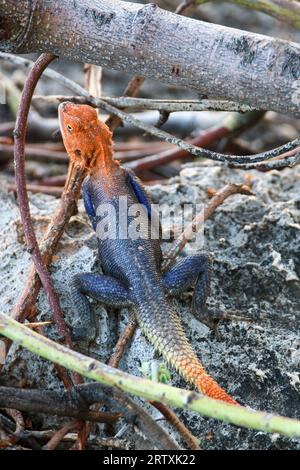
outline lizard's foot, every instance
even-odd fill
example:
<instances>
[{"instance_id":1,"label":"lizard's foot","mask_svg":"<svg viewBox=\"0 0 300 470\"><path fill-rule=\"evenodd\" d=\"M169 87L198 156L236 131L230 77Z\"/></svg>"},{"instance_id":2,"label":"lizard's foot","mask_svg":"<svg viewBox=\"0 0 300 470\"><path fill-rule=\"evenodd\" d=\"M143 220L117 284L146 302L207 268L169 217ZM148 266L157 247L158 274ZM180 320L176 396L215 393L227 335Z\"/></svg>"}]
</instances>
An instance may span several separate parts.
<instances>
[{"instance_id":1,"label":"lizard's foot","mask_svg":"<svg viewBox=\"0 0 300 470\"><path fill-rule=\"evenodd\" d=\"M200 253L196 255L192 255L182 259L163 275L163 283L165 288L170 295L175 295L183 293L190 287L195 286L192 305L192 311L196 318L202 322L204 319L209 317L205 304L206 304L206 299L209 293L210 279L210 257L205 253Z\"/></svg>"}]
</instances>

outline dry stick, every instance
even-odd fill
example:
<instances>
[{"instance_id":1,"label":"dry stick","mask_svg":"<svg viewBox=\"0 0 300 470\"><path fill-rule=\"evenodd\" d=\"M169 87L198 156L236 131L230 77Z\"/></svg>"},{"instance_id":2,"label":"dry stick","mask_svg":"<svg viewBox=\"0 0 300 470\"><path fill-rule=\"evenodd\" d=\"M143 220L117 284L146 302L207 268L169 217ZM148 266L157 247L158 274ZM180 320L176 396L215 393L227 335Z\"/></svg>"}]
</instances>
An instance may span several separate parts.
<instances>
[{"instance_id":1,"label":"dry stick","mask_svg":"<svg viewBox=\"0 0 300 470\"><path fill-rule=\"evenodd\" d=\"M217 141L234 133L240 132L256 124L261 119L262 119L265 113L261 111L250 111L245 114L235 113L225 116L225 117L220 125L212 127L202 132L189 143L200 147L209 145ZM127 165L128 167L137 172L151 169L156 166L163 165L175 160L190 157L189 152L181 149L169 149L154 155L148 156L141 158L137 161L132 162Z\"/></svg>"},{"instance_id":2,"label":"dry stick","mask_svg":"<svg viewBox=\"0 0 300 470\"><path fill-rule=\"evenodd\" d=\"M185 245L197 232L203 224L225 200L231 195L236 194L253 195L249 186L242 184L236 184L232 183L227 185L216 193L205 208L194 218L192 222L175 241L165 255L165 259L162 265L162 270L167 271L171 266Z\"/></svg>"},{"instance_id":3,"label":"dry stick","mask_svg":"<svg viewBox=\"0 0 300 470\"><path fill-rule=\"evenodd\" d=\"M176 137L152 125L148 125L133 116L126 113L106 103L101 99L89 96L85 90L73 81L59 74L53 70L48 70L49 77L53 78L71 89L76 93L88 97L92 106L101 108L105 111L115 114L125 121L160 139L177 146L195 156L208 158L214 161L230 163L232 166L244 164L264 161L282 155L282 154L294 149L300 145L300 137L281 146L267 151L252 155L228 155L215 152L189 144L183 140Z\"/></svg>"},{"instance_id":4,"label":"dry stick","mask_svg":"<svg viewBox=\"0 0 300 470\"><path fill-rule=\"evenodd\" d=\"M52 162L65 164L68 163L68 158L65 152L41 148L37 148L30 145L26 145L25 149L26 153L26 160L29 160L45 162ZM10 159L13 155L13 145L0 143L1 161L5 161Z\"/></svg>"},{"instance_id":5,"label":"dry stick","mask_svg":"<svg viewBox=\"0 0 300 470\"><path fill-rule=\"evenodd\" d=\"M299 113L299 103L297 98L299 87L297 69L299 62L299 45L294 43L221 26L184 18L160 9L151 4L143 5L116 0L114 1L104 0L79 2L71 0L59 0L33 2L32 0L22 0L22 5L32 6L35 2L34 21L30 22L23 8L16 8L16 0L0 0L2 27L7 34L2 31L2 49L23 53L41 50L48 52L54 51L72 59L86 61L121 70L130 70L145 76L170 83L196 89L200 94L210 96L215 95L248 102L263 109L271 109L278 111ZM260 4L268 2L260 0Z\"/></svg>"},{"instance_id":6,"label":"dry stick","mask_svg":"<svg viewBox=\"0 0 300 470\"><path fill-rule=\"evenodd\" d=\"M70 89L76 94L84 96L90 100L90 104L95 107L99 107L110 114L116 114L124 121L129 123L160 139L177 146L189 152L194 156L207 158L214 161L230 163L233 167L237 164L238 168L242 164L260 162L277 157L300 146L300 137L281 146L267 151L252 155L227 155L194 146L154 126L146 124L132 115L130 115L107 103L101 99L90 96L86 90L76 83L52 69L45 70L44 75L62 84ZM28 60L5 53L0 53L0 58L4 59L16 64L21 65L29 66L32 62Z\"/></svg>"},{"instance_id":7,"label":"dry stick","mask_svg":"<svg viewBox=\"0 0 300 470\"><path fill-rule=\"evenodd\" d=\"M266 162L262 162L246 164L240 166L240 169L245 170L255 169L261 171L270 171L276 169L282 169L287 167L292 168L300 163L300 152L298 147L295 150L288 152L280 157L270 161ZM235 164L235 168L239 168L239 166ZM230 163L227 167L231 167Z\"/></svg>"},{"instance_id":8,"label":"dry stick","mask_svg":"<svg viewBox=\"0 0 300 470\"><path fill-rule=\"evenodd\" d=\"M74 430L78 430L78 428L83 424L79 421L72 421L66 424L53 435L50 439L47 444L44 445L42 449L45 450L54 450L60 443L64 437L67 433Z\"/></svg>"},{"instance_id":9,"label":"dry stick","mask_svg":"<svg viewBox=\"0 0 300 470\"><path fill-rule=\"evenodd\" d=\"M91 64L84 64L84 86L89 92L92 95L100 97L102 93L101 78L102 80L102 67Z\"/></svg>"},{"instance_id":10,"label":"dry stick","mask_svg":"<svg viewBox=\"0 0 300 470\"><path fill-rule=\"evenodd\" d=\"M41 193L51 195L56 197L60 197L62 194L63 190L62 186L48 186L43 184L37 185L39 184L35 184L31 183L33 184L28 184L26 185L27 191L31 192L32 193ZM8 191L17 191L17 187L15 183L8 183L7 182L6 187Z\"/></svg>"},{"instance_id":11,"label":"dry stick","mask_svg":"<svg viewBox=\"0 0 300 470\"><path fill-rule=\"evenodd\" d=\"M84 402L80 401L80 397L77 397L73 389L63 392L50 391L35 389L26 389L10 387L0 386L0 408L5 407L14 407L18 410L35 414L40 413L73 418L80 420L87 420L95 422L104 423L115 424L121 416L121 413L96 412L88 409L89 405Z\"/></svg>"},{"instance_id":12,"label":"dry stick","mask_svg":"<svg viewBox=\"0 0 300 470\"><path fill-rule=\"evenodd\" d=\"M68 164L69 160L65 151L54 150L44 147L46 146L37 148L32 144L25 146L26 156L26 161L28 160L37 161L45 163L50 163L55 162L63 165ZM135 145L136 148L126 150L126 147L121 148L121 152L116 145L115 148L115 158L122 161L130 161L143 156L152 155L154 150L161 151L171 147L168 144L160 143L156 145L152 142L152 148L147 143L143 143L139 146ZM13 144L7 143L0 143L0 163L7 163L14 154L14 148ZM65 180L61 183L64 184Z\"/></svg>"},{"instance_id":13,"label":"dry stick","mask_svg":"<svg viewBox=\"0 0 300 470\"><path fill-rule=\"evenodd\" d=\"M129 450L129 445L125 439L103 438L92 438L88 440L88 444L95 446L99 451L99 447L110 447L125 450L123 449ZM24 432L24 436L29 437L33 437L39 440L46 440L50 439L55 434L54 430L48 429L50 430L35 431L37 430L27 430ZM72 443L76 441L77 437L76 433L67 433L64 437L61 442Z\"/></svg>"},{"instance_id":14,"label":"dry stick","mask_svg":"<svg viewBox=\"0 0 300 470\"><path fill-rule=\"evenodd\" d=\"M37 450L41 450L41 447L34 437L29 435L26 435L26 431L21 432L19 435L16 435L15 430L15 426L10 419L0 413L0 430L2 429L3 430L10 435L10 441L14 443L19 441L20 439L27 444L30 449Z\"/></svg>"},{"instance_id":15,"label":"dry stick","mask_svg":"<svg viewBox=\"0 0 300 470\"><path fill-rule=\"evenodd\" d=\"M139 91L140 88L144 82L144 77L140 76L137 75L132 78L127 85L125 91L124 89L123 97L135 97ZM109 127L112 132L122 123L122 119L119 117L115 115L111 115L106 121L107 126Z\"/></svg>"},{"instance_id":16,"label":"dry stick","mask_svg":"<svg viewBox=\"0 0 300 470\"><path fill-rule=\"evenodd\" d=\"M133 336L137 326L137 324L134 318L131 318L130 320L124 329L118 340L114 349L114 351L110 358L108 362L108 365L112 367L117 368L126 348Z\"/></svg>"},{"instance_id":17,"label":"dry stick","mask_svg":"<svg viewBox=\"0 0 300 470\"><path fill-rule=\"evenodd\" d=\"M178 159L181 159L186 157L190 157L190 153L184 150L180 149L169 149L154 155L144 157L132 162L126 164L126 166L136 172L141 172L152 168L160 165L164 165ZM198 136L190 141L189 143L198 146L205 146L210 144L221 139L229 134L230 130L223 126L218 127L214 127L203 132Z\"/></svg>"},{"instance_id":18,"label":"dry stick","mask_svg":"<svg viewBox=\"0 0 300 470\"><path fill-rule=\"evenodd\" d=\"M157 445L160 444L162 450L165 446L169 448L174 448L174 442L170 440L167 434L145 410L134 402L126 395L118 390L106 387L98 383L91 382L74 387L70 390L61 392L56 391L33 389L25 389L10 387L0 387L0 405L13 406L22 411L38 413L40 412L72 417L80 420L84 419L97 422L103 422L114 424L121 415L126 422L133 423ZM90 405L97 402L102 402L110 406L116 407L116 413L98 413L88 409ZM22 434L26 436L26 431Z\"/></svg>"},{"instance_id":19,"label":"dry stick","mask_svg":"<svg viewBox=\"0 0 300 470\"><path fill-rule=\"evenodd\" d=\"M45 267L41 253L39 249L31 218L25 178L25 156L24 158L27 120L32 96L37 83L43 71L57 56L50 54L42 54L36 62L28 76L25 82L17 115L14 134L15 138L15 150L14 154L15 160L16 187L21 218L28 250L31 254L34 263L44 288L53 313L53 317L58 329L59 334L64 338L67 346L70 347L72 343L69 331L64 320L63 314L60 307L58 297L53 287L49 273Z\"/></svg>"},{"instance_id":20,"label":"dry stick","mask_svg":"<svg viewBox=\"0 0 300 470\"><path fill-rule=\"evenodd\" d=\"M179 4L175 11L176 14L183 14L186 9L192 6L195 6L195 0L184 0L183 2Z\"/></svg>"},{"instance_id":21,"label":"dry stick","mask_svg":"<svg viewBox=\"0 0 300 470\"><path fill-rule=\"evenodd\" d=\"M225 100L210 100L206 99L200 100L185 100L141 98L129 96L112 97L102 96L101 99L109 104L121 109L127 108L125 109L132 111L137 111L152 110L172 112L185 111L215 111L238 112L245 112L255 110L254 108L247 105ZM89 104L94 105L89 98L81 96L49 95L33 95L33 101L42 101L47 103L58 104L62 102L69 101L78 104Z\"/></svg>"},{"instance_id":22,"label":"dry stick","mask_svg":"<svg viewBox=\"0 0 300 470\"><path fill-rule=\"evenodd\" d=\"M165 418L178 432L191 450L201 450L198 440L180 420L172 409L168 407L168 406L156 401L149 401Z\"/></svg>"},{"instance_id":23,"label":"dry stick","mask_svg":"<svg viewBox=\"0 0 300 470\"><path fill-rule=\"evenodd\" d=\"M16 426L16 428L14 432L15 435L18 435L24 431L25 425L24 419L20 411L16 409L10 408L5 408L5 412L11 417L14 419Z\"/></svg>"}]
</instances>

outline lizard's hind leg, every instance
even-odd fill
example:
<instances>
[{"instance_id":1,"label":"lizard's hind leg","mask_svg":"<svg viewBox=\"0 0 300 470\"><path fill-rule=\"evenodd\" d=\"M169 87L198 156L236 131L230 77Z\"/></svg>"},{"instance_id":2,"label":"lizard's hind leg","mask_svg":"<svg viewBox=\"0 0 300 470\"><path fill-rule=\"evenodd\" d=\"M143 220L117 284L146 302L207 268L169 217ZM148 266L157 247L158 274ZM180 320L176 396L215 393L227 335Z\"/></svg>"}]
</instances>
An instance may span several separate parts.
<instances>
[{"instance_id":1,"label":"lizard's hind leg","mask_svg":"<svg viewBox=\"0 0 300 470\"><path fill-rule=\"evenodd\" d=\"M203 319L203 314L205 310L205 306L206 300L209 294L210 284L211 262L208 254L204 253L189 256L182 259L163 275L163 285L170 295L177 295L184 292L189 288L195 285L192 306L193 313L199 320Z\"/></svg>"},{"instance_id":2,"label":"lizard's hind leg","mask_svg":"<svg viewBox=\"0 0 300 470\"><path fill-rule=\"evenodd\" d=\"M70 293L73 305L78 314L81 325L72 329L72 335L75 341L82 340L88 343L95 339L96 335L96 321L89 302L86 296L91 297L106 305L116 307L123 307L132 306L132 302L130 298L130 293L122 283L112 277L95 273L84 273L75 275L70 282Z\"/></svg>"}]
</instances>

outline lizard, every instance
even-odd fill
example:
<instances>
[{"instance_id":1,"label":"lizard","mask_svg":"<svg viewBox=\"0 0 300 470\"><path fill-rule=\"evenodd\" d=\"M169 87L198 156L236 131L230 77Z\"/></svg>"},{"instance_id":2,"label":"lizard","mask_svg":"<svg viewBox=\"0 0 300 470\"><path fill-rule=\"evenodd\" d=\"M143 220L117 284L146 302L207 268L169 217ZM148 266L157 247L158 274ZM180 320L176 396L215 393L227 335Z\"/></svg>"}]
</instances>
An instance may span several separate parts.
<instances>
[{"instance_id":1,"label":"lizard","mask_svg":"<svg viewBox=\"0 0 300 470\"><path fill-rule=\"evenodd\" d=\"M149 222L154 217L151 205L151 200L139 178L131 171L121 166L113 156L112 134L106 124L99 119L96 109L88 105L64 102L59 105L59 121L64 145L72 164L84 167L87 175L83 183L83 198L86 211L96 233L100 260L103 273L82 273L74 275L70 282L70 296L75 309L81 320L82 326L73 329L73 336L78 339L86 339L91 342L96 336L96 323L88 297L93 298L105 305L116 307L130 307L142 331L154 347L179 374L188 382L194 385L201 393L213 398L233 404L238 404L205 370L195 353L186 336L176 311L168 296L178 294L194 286L192 309L196 316L204 307L209 290L211 269L208 255L203 252L185 257L170 267L166 273L161 272L162 254L159 237L151 237L149 233ZM119 209L119 199L126 197L128 206L139 204L139 221L142 237L120 236L119 231L115 230L115 238L103 236L104 213L108 206L113 209L115 221L109 219L109 225L118 228L124 215ZM127 219L128 227L134 218L128 211Z\"/></svg>"}]
</instances>

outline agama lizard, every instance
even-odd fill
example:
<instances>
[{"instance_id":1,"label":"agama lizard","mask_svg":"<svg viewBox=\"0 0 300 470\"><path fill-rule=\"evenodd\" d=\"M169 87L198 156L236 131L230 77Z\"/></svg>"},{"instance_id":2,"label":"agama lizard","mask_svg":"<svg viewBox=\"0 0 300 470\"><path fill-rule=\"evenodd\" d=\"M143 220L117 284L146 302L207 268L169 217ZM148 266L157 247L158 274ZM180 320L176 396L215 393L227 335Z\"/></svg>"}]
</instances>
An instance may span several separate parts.
<instances>
[{"instance_id":1,"label":"agama lizard","mask_svg":"<svg viewBox=\"0 0 300 470\"><path fill-rule=\"evenodd\" d=\"M104 304L116 307L126 306L131 308L142 331L154 346L177 371L189 382L195 385L203 394L229 403L238 404L205 371L188 341L175 310L168 300L167 294L179 294L194 284L193 310L196 314L204 307L209 288L210 268L207 254L202 253L184 258L163 275L161 271L162 256L159 238L151 239L149 231L149 222L152 216L151 201L141 182L132 172L125 169L113 158L112 143L112 134L109 129L98 117L95 109L87 105L77 105L66 101L59 106L59 114L60 126L65 147L72 163L86 167L87 175L83 185L83 195L86 211L97 234L99 253L103 274L95 273L83 273L75 276L70 283L70 291L73 303L85 326L75 333L75 337L87 337L91 340L96 336L96 325L87 296L91 297ZM141 208L139 217L140 229L147 236L137 237L121 237L116 229L116 239L99 236L99 228L103 222L103 207L112 207L116 216L116 225L118 229L124 214L118 212L120 197L126 197L128 206L139 203ZM135 217L128 216L127 220L129 225ZM115 224L111 219L110 224Z\"/></svg>"}]
</instances>

